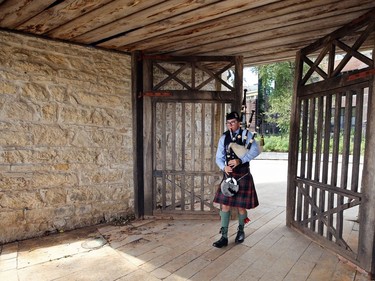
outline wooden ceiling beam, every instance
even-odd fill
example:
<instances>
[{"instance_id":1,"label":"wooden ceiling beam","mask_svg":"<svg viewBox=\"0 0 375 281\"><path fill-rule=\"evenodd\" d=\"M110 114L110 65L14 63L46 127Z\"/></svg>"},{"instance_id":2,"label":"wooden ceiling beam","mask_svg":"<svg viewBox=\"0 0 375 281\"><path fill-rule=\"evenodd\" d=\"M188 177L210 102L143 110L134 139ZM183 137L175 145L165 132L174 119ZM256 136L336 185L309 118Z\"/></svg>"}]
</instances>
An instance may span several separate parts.
<instances>
[{"instance_id":1,"label":"wooden ceiling beam","mask_svg":"<svg viewBox=\"0 0 375 281\"><path fill-rule=\"evenodd\" d=\"M324 34L328 34L338 28L337 25L345 25L348 21L347 17L337 16L328 19L318 19L288 26L273 27L275 29L269 29L265 28L260 32L238 37L230 38L229 34L217 34L209 35L210 36L206 41L202 38L197 42L205 42L203 44L188 48L178 49L176 45L174 51L175 54L204 53L213 50L219 50L233 46L232 42L236 42L236 46L244 45L255 44L269 40L272 41L279 38L300 36L303 40L310 33L318 32L320 35ZM359 16L363 13L360 11L349 15L353 17ZM219 40L212 43L208 43L215 35ZM190 47L192 44L187 43ZM225 40L226 35L228 36Z\"/></svg>"},{"instance_id":2,"label":"wooden ceiling beam","mask_svg":"<svg viewBox=\"0 0 375 281\"><path fill-rule=\"evenodd\" d=\"M155 51L160 52L188 53L192 53L196 51L202 52L206 49L217 50L222 48L216 46L228 47L233 46L234 41L236 45L259 41L259 39L281 37L286 34L292 34L318 28L322 25L322 32L326 29L332 28L337 29L337 26L343 25L363 14L364 8L374 4L370 3L365 5L350 7L345 7L347 13L344 15L333 12L328 14L318 13L319 9L316 10L317 14L315 17L304 17L304 12L299 12L295 14L286 14L278 17L261 20L249 23L234 29L228 29L209 33L201 36L197 36L189 40L176 40L171 44L156 44L160 41L155 42L154 48L144 49L135 42L132 47L144 51L151 53ZM131 51L136 50L125 47L118 48L123 51ZM253 32L258 29L261 32Z\"/></svg>"},{"instance_id":3,"label":"wooden ceiling beam","mask_svg":"<svg viewBox=\"0 0 375 281\"><path fill-rule=\"evenodd\" d=\"M82 43L90 44L121 34L127 34L134 30L142 29L155 22L159 22L161 19L165 19L173 17L179 17L180 14L185 13L193 9L197 9L207 5L207 3L214 3L221 0L208 0L203 3L200 1L195 1L193 2L186 0L182 3L181 0L171 0L169 1L164 1L160 3L143 10L141 10L128 16L115 21L75 37L74 41ZM111 18L111 14L107 16Z\"/></svg>"},{"instance_id":4,"label":"wooden ceiling beam","mask_svg":"<svg viewBox=\"0 0 375 281\"><path fill-rule=\"evenodd\" d=\"M335 6L339 0L323 0L302 2L299 0L286 0L245 11L240 14L235 14L214 20L208 21L154 37L147 39L142 38L142 41L120 47L119 50L129 51L136 50L144 50L151 52L157 49L161 51L178 50L183 46L196 45L197 42L203 42L208 43L216 41L216 36L221 36L221 34L230 34L231 38L232 36L251 33L259 27L261 27L261 30L273 28L277 25L286 26L286 20L290 21L290 25L301 21L305 21L308 16L310 11L314 8L318 9L315 13L321 11L323 2L327 5L327 1L329 10L331 5ZM267 24L270 19L270 15L272 15L272 23ZM284 18L289 14L292 14L289 18ZM164 43L169 41L169 45Z\"/></svg>"},{"instance_id":5,"label":"wooden ceiling beam","mask_svg":"<svg viewBox=\"0 0 375 281\"><path fill-rule=\"evenodd\" d=\"M214 54L218 52L224 55L230 55L243 52L249 53L256 52L259 50L266 49L270 50L278 48L280 46L287 46L293 44L297 44L297 46L304 46L299 42L312 42L318 40L324 31L318 30L312 30L314 31L302 33L294 34L282 37L278 37L266 40L260 40L256 42L250 43L245 43L234 46L228 49L223 46L223 47L219 49L215 49L207 50L206 48L202 48L202 51L198 53L193 52L197 55L202 55L209 56ZM336 29L332 28L331 29L323 30L328 33L332 32ZM186 53L183 55L191 55L190 53ZM181 55L180 51L175 53Z\"/></svg>"},{"instance_id":6,"label":"wooden ceiling beam","mask_svg":"<svg viewBox=\"0 0 375 281\"><path fill-rule=\"evenodd\" d=\"M163 34L179 29L200 23L224 17L229 15L243 12L245 10L251 9L269 4L278 1L276 0L254 0L250 1L246 0L237 0L235 1L220 1L211 5L206 5L198 10L191 10L178 16L169 17L164 20L159 21L149 26L146 26L141 29L136 29L116 38L104 42L97 45L101 47L112 48L117 48L131 43Z\"/></svg>"},{"instance_id":7,"label":"wooden ceiling beam","mask_svg":"<svg viewBox=\"0 0 375 281\"><path fill-rule=\"evenodd\" d=\"M83 34L97 29L108 24L114 23L117 21L135 14L159 4L164 0L137 1L131 0L115 0L117 1L112 1L101 8L92 11L84 15L62 25L46 34L54 38L58 38L69 39L74 38ZM139 25L141 21L134 21Z\"/></svg>"},{"instance_id":8,"label":"wooden ceiling beam","mask_svg":"<svg viewBox=\"0 0 375 281\"><path fill-rule=\"evenodd\" d=\"M8 1L1 3L0 12L0 27L9 28L14 28L20 24L28 20L38 14L40 11L45 9L55 2L55 0L35 1L24 0L12 1Z\"/></svg>"},{"instance_id":9,"label":"wooden ceiling beam","mask_svg":"<svg viewBox=\"0 0 375 281\"><path fill-rule=\"evenodd\" d=\"M17 25L17 29L23 31L41 35L59 26L64 23L68 22L85 14L91 11L101 7L107 3L112 0L90 1L86 1L68 0L62 2L39 13L27 21L18 26Z\"/></svg>"}]
</instances>

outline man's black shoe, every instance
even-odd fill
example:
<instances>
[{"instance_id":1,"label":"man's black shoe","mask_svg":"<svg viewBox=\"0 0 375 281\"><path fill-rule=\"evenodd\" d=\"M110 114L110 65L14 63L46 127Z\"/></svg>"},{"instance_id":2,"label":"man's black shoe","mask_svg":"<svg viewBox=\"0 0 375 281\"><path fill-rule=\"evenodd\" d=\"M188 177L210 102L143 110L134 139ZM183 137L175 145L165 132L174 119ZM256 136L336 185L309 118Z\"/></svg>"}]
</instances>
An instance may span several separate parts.
<instances>
[{"instance_id":1,"label":"man's black shoe","mask_svg":"<svg viewBox=\"0 0 375 281\"><path fill-rule=\"evenodd\" d=\"M235 240L235 243L238 244L239 244L243 242L245 238L245 234L243 230L238 230Z\"/></svg>"},{"instance_id":2,"label":"man's black shoe","mask_svg":"<svg viewBox=\"0 0 375 281\"><path fill-rule=\"evenodd\" d=\"M222 236L219 240L213 243L213 246L219 248L221 248L228 245L228 239Z\"/></svg>"}]
</instances>

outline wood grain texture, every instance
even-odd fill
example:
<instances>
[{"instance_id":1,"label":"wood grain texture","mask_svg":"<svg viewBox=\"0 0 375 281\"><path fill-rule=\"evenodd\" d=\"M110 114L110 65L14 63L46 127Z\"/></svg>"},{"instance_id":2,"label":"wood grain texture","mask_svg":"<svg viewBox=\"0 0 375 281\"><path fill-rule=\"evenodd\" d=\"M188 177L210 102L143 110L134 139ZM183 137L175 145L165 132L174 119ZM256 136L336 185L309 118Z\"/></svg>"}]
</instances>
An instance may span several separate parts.
<instances>
[{"instance_id":1,"label":"wood grain texture","mask_svg":"<svg viewBox=\"0 0 375 281\"><path fill-rule=\"evenodd\" d=\"M128 53L139 50L144 54L182 56L243 56L245 65L256 65L279 61L294 60L296 52L350 22L371 11L374 17L375 2L371 0L321 0L309 1L287 0L283 1L269 0L258 0L254 1L242 0L235 1L203 0L104 0L96 1L90 0L44 1L38 0L30 1L24 0L18 1L6 0L0 2L0 27L86 45L96 46ZM375 36L374 31L364 46L371 47ZM348 45L356 39L348 37Z\"/></svg>"}]
</instances>

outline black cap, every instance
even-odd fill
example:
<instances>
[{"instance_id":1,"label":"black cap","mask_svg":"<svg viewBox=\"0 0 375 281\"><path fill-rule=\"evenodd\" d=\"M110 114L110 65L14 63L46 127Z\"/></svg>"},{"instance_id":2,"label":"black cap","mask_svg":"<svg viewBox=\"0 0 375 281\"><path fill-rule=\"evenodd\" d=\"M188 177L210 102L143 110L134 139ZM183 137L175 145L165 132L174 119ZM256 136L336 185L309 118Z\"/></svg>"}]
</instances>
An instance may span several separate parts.
<instances>
[{"instance_id":1,"label":"black cap","mask_svg":"<svg viewBox=\"0 0 375 281\"><path fill-rule=\"evenodd\" d=\"M239 114L235 111L231 112L226 115L226 120L237 119L239 122L240 118Z\"/></svg>"}]
</instances>

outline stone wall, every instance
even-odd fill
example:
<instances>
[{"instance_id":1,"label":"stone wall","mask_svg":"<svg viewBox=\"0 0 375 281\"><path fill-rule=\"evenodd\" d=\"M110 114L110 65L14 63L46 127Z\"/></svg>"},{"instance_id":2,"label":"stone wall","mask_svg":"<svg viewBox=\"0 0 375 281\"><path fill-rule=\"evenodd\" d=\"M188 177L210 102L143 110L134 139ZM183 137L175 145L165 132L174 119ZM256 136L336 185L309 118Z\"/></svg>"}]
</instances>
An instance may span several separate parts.
<instances>
[{"instance_id":1,"label":"stone wall","mask_svg":"<svg viewBox=\"0 0 375 281\"><path fill-rule=\"evenodd\" d=\"M71 229L106 221L133 213L134 207L132 129L131 80L130 57L126 55L2 31L0 31L0 243L8 242L42 235L46 233Z\"/></svg>"}]
</instances>

